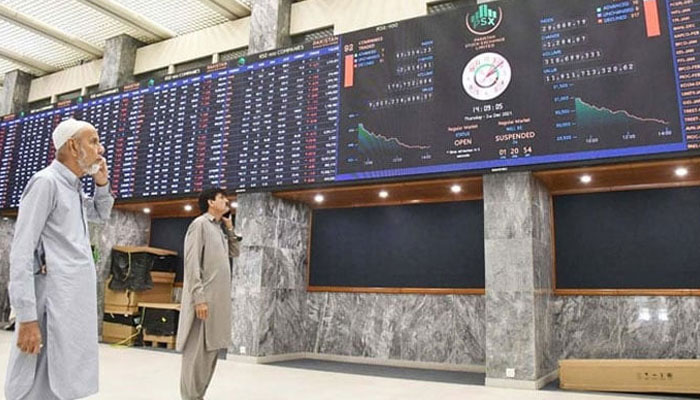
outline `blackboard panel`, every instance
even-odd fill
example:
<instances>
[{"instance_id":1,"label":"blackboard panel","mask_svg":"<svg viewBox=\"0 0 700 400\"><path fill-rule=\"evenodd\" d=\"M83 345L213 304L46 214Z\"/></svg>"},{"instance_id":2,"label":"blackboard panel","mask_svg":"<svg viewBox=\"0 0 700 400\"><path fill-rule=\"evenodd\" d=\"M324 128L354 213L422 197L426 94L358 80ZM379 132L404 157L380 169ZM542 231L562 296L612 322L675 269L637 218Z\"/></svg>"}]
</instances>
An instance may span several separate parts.
<instances>
[{"instance_id":1,"label":"blackboard panel","mask_svg":"<svg viewBox=\"0 0 700 400\"><path fill-rule=\"evenodd\" d=\"M661 289L700 288L700 187L678 188L560 196L554 198L555 233L556 241L556 285L558 289Z\"/></svg>"},{"instance_id":2,"label":"blackboard panel","mask_svg":"<svg viewBox=\"0 0 700 400\"><path fill-rule=\"evenodd\" d=\"M150 247L162 248L172 250L178 253L176 264L176 282L182 282L183 278L183 268L184 240L187 230L193 218L164 218L160 219L153 219L151 223Z\"/></svg>"},{"instance_id":3,"label":"blackboard panel","mask_svg":"<svg viewBox=\"0 0 700 400\"><path fill-rule=\"evenodd\" d=\"M438 288L484 288L484 254L483 201L478 201L395 206L317 210L313 213L309 286Z\"/></svg>"}]
</instances>

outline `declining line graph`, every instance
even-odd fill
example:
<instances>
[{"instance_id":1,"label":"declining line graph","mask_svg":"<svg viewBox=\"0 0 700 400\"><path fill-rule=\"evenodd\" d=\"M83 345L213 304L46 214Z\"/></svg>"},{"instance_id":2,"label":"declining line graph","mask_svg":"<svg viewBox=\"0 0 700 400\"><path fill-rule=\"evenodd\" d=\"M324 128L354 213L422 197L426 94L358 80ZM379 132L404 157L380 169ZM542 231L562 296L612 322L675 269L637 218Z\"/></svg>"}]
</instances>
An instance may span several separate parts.
<instances>
[{"instance_id":1,"label":"declining line graph","mask_svg":"<svg viewBox=\"0 0 700 400\"><path fill-rule=\"evenodd\" d=\"M420 145L409 145L402 142L396 138L391 138L378 134L372 132L366 129L361 122L358 126L358 140L362 143L363 141L371 144L380 141L386 143L387 146L392 147L397 147L409 149L425 150L430 148L430 146Z\"/></svg>"},{"instance_id":2,"label":"declining line graph","mask_svg":"<svg viewBox=\"0 0 700 400\"><path fill-rule=\"evenodd\" d=\"M648 118L636 116L625 110L614 110L604 107L595 105L587 102L578 97L575 99L576 103L576 108L577 114L580 112L597 112L610 115L613 117L621 117L630 119L635 120L641 122L651 122L663 125L669 125L669 122L660 119L652 118Z\"/></svg>"},{"instance_id":3,"label":"declining line graph","mask_svg":"<svg viewBox=\"0 0 700 400\"><path fill-rule=\"evenodd\" d=\"M623 109L618 110L602 106L592 104L578 97L574 98L575 113L575 123L579 137L584 138L587 145L598 147L603 146L619 145L623 143L648 143L652 141L666 141L672 139L678 135L669 122L658 118L640 116Z\"/></svg>"},{"instance_id":4,"label":"declining line graph","mask_svg":"<svg viewBox=\"0 0 700 400\"><path fill-rule=\"evenodd\" d=\"M432 147L428 145L422 145L408 144L403 142L397 138L385 136L371 131L365 127L363 123L359 123L356 130L357 140L355 145L357 150L364 159L364 164L383 164L387 163L395 165L404 163L410 159L421 159L421 157L432 157L426 152Z\"/></svg>"}]
</instances>

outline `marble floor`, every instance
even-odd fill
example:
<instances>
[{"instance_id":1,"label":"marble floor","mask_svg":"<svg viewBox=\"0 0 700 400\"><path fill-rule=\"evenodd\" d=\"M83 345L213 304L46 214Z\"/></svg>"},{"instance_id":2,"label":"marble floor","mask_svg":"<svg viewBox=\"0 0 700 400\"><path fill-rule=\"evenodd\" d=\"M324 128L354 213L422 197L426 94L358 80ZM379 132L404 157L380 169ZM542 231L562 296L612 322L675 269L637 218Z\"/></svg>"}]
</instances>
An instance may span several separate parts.
<instances>
[{"instance_id":1,"label":"marble floor","mask_svg":"<svg viewBox=\"0 0 700 400\"><path fill-rule=\"evenodd\" d=\"M535 391L489 388L483 386L421 381L350 374L255 364L248 364L224 360L219 362L212 384L208 392L207 400L220 400L240 399L249 400L302 399L306 400L387 399L493 400L497 399L540 400L630 400L637 396L574 393L561 391ZM115 400L177 400L180 363L180 355L170 352L100 345L100 392L88 399ZM4 388L4 380L12 333L0 331L0 388ZM652 399L663 399L656 396Z\"/></svg>"}]
</instances>

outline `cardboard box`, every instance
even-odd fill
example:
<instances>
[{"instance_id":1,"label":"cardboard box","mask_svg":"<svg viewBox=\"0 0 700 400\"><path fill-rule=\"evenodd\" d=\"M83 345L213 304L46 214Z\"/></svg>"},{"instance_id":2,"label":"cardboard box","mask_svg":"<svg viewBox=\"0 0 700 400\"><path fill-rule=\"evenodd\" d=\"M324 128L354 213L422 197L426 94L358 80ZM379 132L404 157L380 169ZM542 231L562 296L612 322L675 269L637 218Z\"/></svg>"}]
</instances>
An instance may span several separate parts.
<instances>
[{"instance_id":1,"label":"cardboard box","mask_svg":"<svg viewBox=\"0 0 700 400\"><path fill-rule=\"evenodd\" d=\"M135 298L135 292L127 291L120 292L109 289L108 283L105 284L104 305L104 312L107 313L129 315L134 314L138 312L137 302Z\"/></svg>"},{"instance_id":2,"label":"cardboard box","mask_svg":"<svg viewBox=\"0 0 700 400\"><path fill-rule=\"evenodd\" d=\"M627 392L689 393L700 394L700 360L651 359L645 360L563 360L559 362L560 385L561 389Z\"/></svg>"},{"instance_id":3,"label":"cardboard box","mask_svg":"<svg viewBox=\"0 0 700 400\"><path fill-rule=\"evenodd\" d=\"M135 299L137 304L142 302L155 303L170 303L172 300L172 293L175 277L175 273L161 272L151 272L151 276L153 283L153 288L149 290L140 292L135 292Z\"/></svg>"},{"instance_id":4,"label":"cardboard box","mask_svg":"<svg viewBox=\"0 0 700 400\"><path fill-rule=\"evenodd\" d=\"M175 277L175 273L169 272L165 272L151 271L151 276L154 286L158 284L172 287L174 283Z\"/></svg>"},{"instance_id":5,"label":"cardboard box","mask_svg":"<svg viewBox=\"0 0 700 400\"><path fill-rule=\"evenodd\" d=\"M141 292L133 292L133 297L137 304L144 302L161 303L170 302L172 299L172 284L168 285L154 283L154 287L149 290Z\"/></svg>"},{"instance_id":6,"label":"cardboard box","mask_svg":"<svg viewBox=\"0 0 700 400\"><path fill-rule=\"evenodd\" d=\"M131 346L135 343L137 330L134 326L105 322L103 323L102 340L105 343L119 343L125 341L123 344Z\"/></svg>"}]
</instances>

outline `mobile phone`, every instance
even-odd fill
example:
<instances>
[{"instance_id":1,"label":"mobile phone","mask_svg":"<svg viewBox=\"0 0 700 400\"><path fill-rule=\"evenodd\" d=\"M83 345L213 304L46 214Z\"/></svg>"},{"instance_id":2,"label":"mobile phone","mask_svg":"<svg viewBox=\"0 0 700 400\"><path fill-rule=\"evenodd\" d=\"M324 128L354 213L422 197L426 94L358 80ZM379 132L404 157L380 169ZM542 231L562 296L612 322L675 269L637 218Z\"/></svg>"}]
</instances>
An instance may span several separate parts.
<instances>
[{"instance_id":1,"label":"mobile phone","mask_svg":"<svg viewBox=\"0 0 700 400\"><path fill-rule=\"evenodd\" d=\"M229 211L222 215L222 217L227 218L229 218L229 216L232 220L232 222L235 226L235 214L232 214L231 211ZM234 235L237 241L242 241L242 236Z\"/></svg>"}]
</instances>

